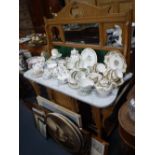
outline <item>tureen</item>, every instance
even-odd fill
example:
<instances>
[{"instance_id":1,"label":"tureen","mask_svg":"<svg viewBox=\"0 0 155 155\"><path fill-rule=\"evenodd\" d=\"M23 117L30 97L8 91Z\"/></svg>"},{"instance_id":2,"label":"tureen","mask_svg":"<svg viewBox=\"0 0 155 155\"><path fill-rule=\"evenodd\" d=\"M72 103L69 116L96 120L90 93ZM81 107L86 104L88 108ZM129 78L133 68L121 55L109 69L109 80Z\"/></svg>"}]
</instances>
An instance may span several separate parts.
<instances>
[{"instance_id":1,"label":"tureen","mask_svg":"<svg viewBox=\"0 0 155 155\"><path fill-rule=\"evenodd\" d=\"M126 72L127 66L124 56L120 53L115 51L113 51L109 52L109 53L105 55L104 59L104 63L105 63L108 69L116 70L117 69L123 72L123 73Z\"/></svg>"}]
</instances>

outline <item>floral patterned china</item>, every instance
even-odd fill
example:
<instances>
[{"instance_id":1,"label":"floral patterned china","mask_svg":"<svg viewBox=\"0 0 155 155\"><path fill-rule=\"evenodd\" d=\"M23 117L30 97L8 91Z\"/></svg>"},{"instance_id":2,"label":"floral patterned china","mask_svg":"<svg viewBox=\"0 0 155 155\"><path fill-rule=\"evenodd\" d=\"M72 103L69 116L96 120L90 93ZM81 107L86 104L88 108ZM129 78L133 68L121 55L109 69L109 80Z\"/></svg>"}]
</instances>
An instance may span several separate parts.
<instances>
[{"instance_id":1,"label":"floral patterned china","mask_svg":"<svg viewBox=\"0 0 155 155\"><path fill-rule=\"evenodd\" d=\"M77 71L74 78L77 82L81 81L81 80L86 78L86 72L84 71Z\"/></svg>"},{"instance_id":2,"label":"floral patterned china","mask_svg":"<svg viewBox=\"0 0 155 155\"><path fill-rule=\"evenodd\" d=\"M95 67L96 72L104 74L106 72L106 68L104 64L103 63L99 63L96 65L96 69Z\"/></svg>"},{"instance_id":3,"label":"floral patterned china","mask_svg":"<svg viewBox=\"0 0 155 155\"><path fill-rule=\"evenodd\" d=\"M112 51L106 54L104 58L104 63L97 63L97 57L96 53L93 49L89 48L85 48L82 52L83 53L79 54L79 50L73 49L72 48L70 57L63 58L59 59L57 58L60 58L62 54L59 53L57 49L52 49L51 52L52 56L45 63L45 58L43 57L35 57L29 58L28 62L30 67L32 64L32 72L33 76L38 77L42 77L44 80L57 79L59 84L68 84L68 86L74 89L78 89L79 94L84 96L88 95L95 89L96 92L98 96L103 97L107 97L114 89L118 87L124 83L124 74L126 71L127 65L125 59L121 53L114 51Z\"/></svg>"},{"instance_id":4,"label":"floral patterned china","mask_svg":"<svg viewBox=\"0 0 155 155\"><path fill-rule=\"evenodd\" d=\"M44 68L44 63L40 62L41 63L37 63L32 66L33 76L37 77L41 77L44 71L43 66Z\"/></svg>"},{"instance_id":5,"label":"floral patterned china","mask_svg":"<svg viewBox=\"0 0 155 155\"><path fill-rule=\"evenodd\" d=\"M48 80L52 78L52 75L50 70L46 69L44 69L44 71L43 76L42 74L43 79Z\"/></svg>"},{"instance_id":6,"label":"floral patterned china","mask_svg":"<svg viewBox=\"0 0 155 155\"><path fill-rule=\"evenodd\" d=\"M68 82L69 75L69 71L67 70L65 66L59 66L58 69L58 73L57 78L59 82L59 84L64 84Z\"/></svg>"},{"instance_id":7,"label":"floral patterned china","mask_svg":"<svg viewBox=\"0 0 155 155\"><path fill-rule=\"evenodd\" d=\"M66 60L65 59L62 59L58 60L58 66L66 66Z\"/></svg>"},{"instance_id":8,"label":"floral patterned china","mask_svg":"<svg viewBox=\"0 0 155 155\"><path fill-rule=\"evenodd\" d=\"M95 51L91 48L86 48L82 51L81 56L81 60L83 61L83 65L84 69L86 67L90 67L88 66L93 67L97 62L97 56Z\"/></svg>"},{"instance_id":9,"label":"floral patterned china","mask_svg":"<svg viewBox=\"0 0 155 155\"><path fill-rule=\"evenodd\" d=\"M72 51L71 49L71 54L69 58L67 58L67 64L66 65L68 69L72 69L76 67L77 68L79 68L75 65L77 65L77 61L78 63L80 59L80 55L78 51L79 50L74 49Z\"/></svg>"},{"instance_id":10,"label":"floral patterned china","mask_svg":"<svg viewBox=\"0 0 155 155\"><path fill-rule=\"evenodd\" d=\"M107 68L109 68L113 70L116 70L117 69L123 72L123 73L126 72L127 66L124 56L119 52L113 51L109 52L109 53L105 55L104 60L105 65L106 63Z\"/></svg>"},{"instance_id":11,"label":"floral patterned china","mask_svg":"<svg viewBox=\"0 0 155 155\"><path fill-rule=\"evenodd\" d=\"M94 83L96 83L102 79L102 75L98 73L93 72L89 74L88 77L90 79L94 81Z\"/></svg>"},{"instance_id":12,"label":"floral patterned china","mask_svg":"<svg viewBox=\"0 0 155 155\"><path fill-rule=\"evenodd\" d=\"M109 81L116 87L122 85L124 82L123 78L123 74L120 70L116 69L118 70L110 70L107 72L107 76L106 76Z\"/></svg>"},{"instance_id":13,"label":"floral patterned china","mask_svg":"<svg viewBox=\"0 0 155 155\"><path fill-rule=\"evenodd\" d=\"M46 68L48 69L52 69L56 67L57 67L57 62L55 61L48 61L50 60L46 61Z\"/></svg>"},{"instance_id":14,"label":"floral patterned china","mask_svg":"<svg viewBox=\"0 0 155 155\"><path fill-rule=\"evenodd\" d=\"M81 95L85 95L83 96L90 94L94 85L94 84L93 80L87 79L89 78L83 78L85 79L81 79L79 83L80 89L79 90L79 94Z\"/></svg>"},{"instance_id":15,"label":"floral patterned china","mask_svg":"<svg viewBox=\"0 0 155 155\"><path fill-rule=\"evenodd\" d=\"M42 62L45 62L45 58L41 56L33 56L35 57L31 57L26 60L27 64L28 64L28 68L31 69L34 64Z\"/></svg>"},{"instance_id":16,"label":"floral patterned china","mask_svg":"<svg viewBox=\"0 0 155 155\"><path fill-rule=\"evenodd\" d=\"M103 79L96 84L95 86L97 94L102 97L106 97L107 96L112 92L113 88L112 84L111 83L108 79L105 78Z\"/></svg>"},{"instance_id":17,"label":"floral patterned china","mask_svg":"<svg viewBox=\"0 0 155 155\"><path fill-rule=\"evenodd\" d=\"M72 88L76 88L74 89L79 88L79 85L76 79L75 80L75 75L76 75L78 71L76 70L71 70L70 73L68 80L68 85Z\"/></svg>"}]
</instances>

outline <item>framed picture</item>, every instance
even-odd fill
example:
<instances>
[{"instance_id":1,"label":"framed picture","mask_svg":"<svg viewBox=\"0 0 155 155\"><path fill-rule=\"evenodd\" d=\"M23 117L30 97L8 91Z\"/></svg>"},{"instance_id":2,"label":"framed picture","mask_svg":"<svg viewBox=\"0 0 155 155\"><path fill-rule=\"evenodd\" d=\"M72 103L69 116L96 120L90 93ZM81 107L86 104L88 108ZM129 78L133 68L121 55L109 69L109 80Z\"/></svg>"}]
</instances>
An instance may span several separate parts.
<instances>
[{"instance_id":1,"label":"framed picture","mask_svg":"<svg viewBox=\"0 0 155 155\"><path fill-rule=\"evenodd\" d=\"M45 116L45 112L35 108L32 108L33 113L36 127L45 138L47 137L46 130Z\"/></svg>"},{"instance_id":2,"label":"framed picture","mask_svg":"<svg viewBox=\"0 0 155 155\"><path fill-rule=\"evenodd\" d=\"M83 128L82 127L81 115L80 115L65 108L55 103L44 98L40 96L37 96L37 101L39 105L48 110L52 112L54 112L59 113L65 116L75 123L79 128Z\"/></svg>"},{"instance_id":3,"label":"framed picture","mask_svg":"<svg viewBox=\"0 0 155 155\"><path fill-rule=\"evenodd\" d=\"M108 148L109 144L105 141L101 139L100 139L97 137L92 137L91 140L91 142L90 155L107 155L108 151Z\"/></svg>"}]
</instances>

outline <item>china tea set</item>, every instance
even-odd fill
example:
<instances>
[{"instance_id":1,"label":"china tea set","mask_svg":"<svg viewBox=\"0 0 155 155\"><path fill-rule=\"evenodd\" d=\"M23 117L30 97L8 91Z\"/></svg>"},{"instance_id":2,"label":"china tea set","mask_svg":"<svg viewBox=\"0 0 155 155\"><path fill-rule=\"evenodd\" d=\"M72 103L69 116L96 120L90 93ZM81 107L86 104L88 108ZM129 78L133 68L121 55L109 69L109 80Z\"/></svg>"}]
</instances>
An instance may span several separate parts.
<instances>
[{"instance_id":1,"label":"china tea set","mask_svg":"<svg viewBox=\"0 0 155 155\"><path fill-rule=\"evenodd\" d=\"M61 58L62 54L56 49L52 49L51 51L51 55L52 55L46 62L44 58L45 57L32 57L29 61L30 65L32 68L32 72L33 76L38 77L42 77L44 80L57 79L60 84L68 84L68 86L74 89L78 89L79 94L82 95L89 95L94 89L98 95L102 97L105 97L109 95L113 90L115 88L123 84L124 80L123 81L123 76L126 71L127 65L125 59L121 53L114 51L109 52L105 55L104 59L104 63L98 63L97 60L97 56L95 51L91 48L85 48L80 54L78 50L77 49L73 49L72 48L70 57L67 57L63 59Z\"/></svg>"}]
</instances>

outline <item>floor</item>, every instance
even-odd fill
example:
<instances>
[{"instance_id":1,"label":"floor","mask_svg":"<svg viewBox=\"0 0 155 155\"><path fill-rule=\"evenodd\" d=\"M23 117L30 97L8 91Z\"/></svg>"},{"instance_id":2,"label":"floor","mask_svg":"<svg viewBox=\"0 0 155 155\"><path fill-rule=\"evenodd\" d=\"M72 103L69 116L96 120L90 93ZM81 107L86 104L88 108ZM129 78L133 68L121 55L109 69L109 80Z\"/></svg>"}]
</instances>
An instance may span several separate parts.
<instances>
[{"instance_id":1,"label":"floor","mask_svg":"<svg viewBox=\"0 0 155 155\"><path fill-rule=\"evenodd\" d=\"M19 113L20 111L20 117L19 121L20 125L20 155L71 155L71 154L65 151L61 146L57 144L51 139L46 139L42 137L42 136L35 127L34 125L32 112L26 107L22 100L20 100ZM123 155L125 154L121 153L120 143L120 139L117 128L113 133L109 140L110 144L109 151L109 155Z\"/></svg>"},{"instance_id":2,"label":"floor","mask_svg":"<svg viewBox=\"0 0 155 155\"><path fill-rule=\"evenodd\" d=\"M20 130L20 134L19 132L20 140L19 138L20 142L20 155L71 155L71 154L67 152L53 141L54 140L49 139L47 140L44 138L42 136L35 127L34 124L33 120L33 116L30 110L23 104L22 105L22 101L20 101L20 105L19 107L20 113L20 117L19 121L20 125L19 124Z\"/></svg>"}]
</instances>

